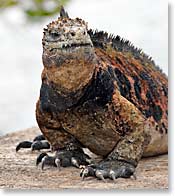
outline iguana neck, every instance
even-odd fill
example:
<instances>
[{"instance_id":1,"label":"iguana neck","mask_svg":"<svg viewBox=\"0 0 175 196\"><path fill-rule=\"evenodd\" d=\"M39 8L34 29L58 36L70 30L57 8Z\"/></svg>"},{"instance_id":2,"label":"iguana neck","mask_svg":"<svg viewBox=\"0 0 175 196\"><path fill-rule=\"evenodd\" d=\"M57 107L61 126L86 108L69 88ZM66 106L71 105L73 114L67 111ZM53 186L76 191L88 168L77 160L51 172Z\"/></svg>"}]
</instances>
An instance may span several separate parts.
<instances>
[{"instance_id":1,"label":"iguana neck","mask_svg":"<svg viewBox=\"0 0 175 196\"><path fill-rule=\"evenodd\" d=\"M89 46L83 46L79 47L72 48L68 50L57 50L53 51L43 50L43 58L44 70L42 74L42 85L40 93L41 99L41 103L42 107L46 110L53 110L58 112L62 112L70 108L77 103L84 94L88 85L91 83L94 73L96 65L96 56L93 47Z\"/></svg>"}]
</instances>

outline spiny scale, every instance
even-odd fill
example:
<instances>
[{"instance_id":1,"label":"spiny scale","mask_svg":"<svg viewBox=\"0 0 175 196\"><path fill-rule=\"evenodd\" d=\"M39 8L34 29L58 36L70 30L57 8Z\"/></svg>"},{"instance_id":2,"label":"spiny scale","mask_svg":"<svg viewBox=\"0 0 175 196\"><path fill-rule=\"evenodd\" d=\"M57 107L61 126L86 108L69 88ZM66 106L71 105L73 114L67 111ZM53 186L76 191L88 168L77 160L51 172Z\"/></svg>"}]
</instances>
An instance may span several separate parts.
<instances>
[{"instance_id":1,"label":"spiny scale","mask_svg":"<svg viewBox=\"0 0 175 196\"><path fill-rule=\"evenodd\" d=\"M69 18L68 13L65 11L63 6L61 6L60 15L61 18Z\"/></svg>"},{"instance_id":2,"label":"spiny scale","mask_svg":"<svg viewBox=\"0 0 175 196\"><path fill-rule=\"evenodd\" d=\"M142 49L140 49L136 47L129 41L125 39L120 37L119 35L115 36L107 33L107 32L95 30L90 29L89 28L88 33L90 36L93 43L97 43L98 44L99 42L103 42L103 44L107 43L111 41L112 42L112 46L113 48L123 52L130 52L134 55L132 56L137 56L137 58L145 58L145 60L157 68L157 65L156 67L155 63L152 58L143 52ZM161 69L159 68L158 68L159 70Z\"/></svg>"}]
</instances>

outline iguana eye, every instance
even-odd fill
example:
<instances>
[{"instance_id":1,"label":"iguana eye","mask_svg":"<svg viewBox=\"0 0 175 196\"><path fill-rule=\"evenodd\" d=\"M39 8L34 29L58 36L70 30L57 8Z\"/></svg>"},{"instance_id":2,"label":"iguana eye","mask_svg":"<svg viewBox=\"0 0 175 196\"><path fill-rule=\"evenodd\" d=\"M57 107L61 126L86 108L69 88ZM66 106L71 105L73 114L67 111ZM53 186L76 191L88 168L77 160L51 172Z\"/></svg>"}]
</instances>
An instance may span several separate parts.
<instances>
[{"instance_id":1,"label":"iguana eye","mask_svg":"<svg viewBox=\"0 0 175 196\"><path fill-rule=\"evenodd\" d=\"M60 36L60 34L55 32L56 33L51 33L52 38L55 39L59 38Z\"/></svg>"}]
</instances>

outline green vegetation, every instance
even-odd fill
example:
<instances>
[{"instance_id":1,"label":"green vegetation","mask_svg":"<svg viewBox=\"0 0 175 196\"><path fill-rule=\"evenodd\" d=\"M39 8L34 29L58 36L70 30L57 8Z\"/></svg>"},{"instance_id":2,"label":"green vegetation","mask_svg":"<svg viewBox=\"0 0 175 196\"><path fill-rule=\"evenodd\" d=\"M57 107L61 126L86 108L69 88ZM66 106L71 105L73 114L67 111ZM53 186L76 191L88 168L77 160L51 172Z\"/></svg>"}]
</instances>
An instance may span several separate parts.
<instances>
[{"instance_id":1,"label":"green vegetation","mask_svg":"<svg viewBox=\"0 0 175 196\"><path fill-rule=\"evenodd\" d=\"M18 6L19 8L23 10L27 17L33 20L34 19L42 19L40 18L51 16L58 13L60 9L61 5L65 5L69 0L0 0L0 11L3 10L8 9L12 7Z\"/></svg>"}]
</instances>

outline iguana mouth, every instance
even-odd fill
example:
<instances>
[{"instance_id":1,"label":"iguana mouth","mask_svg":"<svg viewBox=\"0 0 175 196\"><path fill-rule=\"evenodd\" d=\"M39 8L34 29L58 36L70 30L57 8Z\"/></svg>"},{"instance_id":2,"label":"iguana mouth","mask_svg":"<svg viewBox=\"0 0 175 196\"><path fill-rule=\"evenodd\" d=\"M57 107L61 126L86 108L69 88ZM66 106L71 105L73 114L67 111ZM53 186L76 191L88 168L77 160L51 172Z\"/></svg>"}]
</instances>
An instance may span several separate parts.
<instances>
[{"instance_id":1,"label":"iguana mouth","mask_svg":"<svg viewBox=\"0 0 175 196\"><path fill-rule=\"evenodd\" d=\"M67 43L69 44L65 43L60 46L56 47L52 47L51 46L50 51L57 50L69 49L73 49L83 47L92 47L92 44L90 43L73 43L71 44Z\"/></svg>"},{"instance_id":2,"label":"iguana mouth","mask_svg":"<svg viewBox=\"0 0 175 196\"><path fill-rule=\"evenodd\" d=\"M87 46L93 46L89 43L79 43L81 44L77 43L72 43L74 44L63 44L62 48L66 48L65 49L69 48L73 48Z\"/></svg>"}]
</instances>

